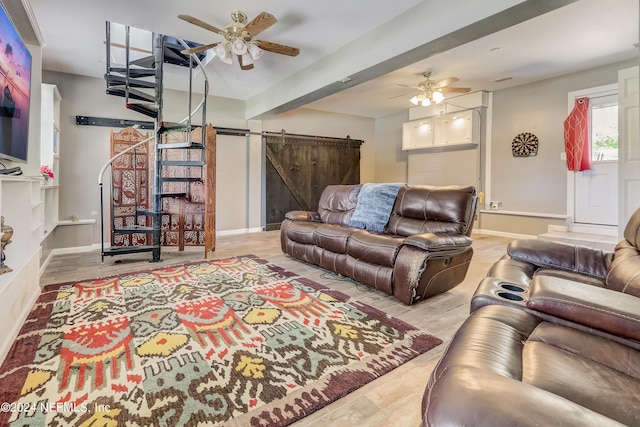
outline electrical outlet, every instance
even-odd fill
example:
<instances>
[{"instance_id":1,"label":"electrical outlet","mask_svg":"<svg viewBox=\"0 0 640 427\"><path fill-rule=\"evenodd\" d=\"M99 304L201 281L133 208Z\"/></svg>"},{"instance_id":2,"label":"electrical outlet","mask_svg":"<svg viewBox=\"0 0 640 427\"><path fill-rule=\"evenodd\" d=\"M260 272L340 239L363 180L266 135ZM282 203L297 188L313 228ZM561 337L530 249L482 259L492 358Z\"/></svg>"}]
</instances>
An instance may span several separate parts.
<instances>
[{"instance_id":1,"label":"electrical outlet","mask_svg":"<svg viewBox=\"0 0 640 427\"><path fill-rule=\"evenodd\" d=\"M500 201L491 201L489 205L491 210L497 210L502 206L502 202Z\"/></svg>"}]
</instances>

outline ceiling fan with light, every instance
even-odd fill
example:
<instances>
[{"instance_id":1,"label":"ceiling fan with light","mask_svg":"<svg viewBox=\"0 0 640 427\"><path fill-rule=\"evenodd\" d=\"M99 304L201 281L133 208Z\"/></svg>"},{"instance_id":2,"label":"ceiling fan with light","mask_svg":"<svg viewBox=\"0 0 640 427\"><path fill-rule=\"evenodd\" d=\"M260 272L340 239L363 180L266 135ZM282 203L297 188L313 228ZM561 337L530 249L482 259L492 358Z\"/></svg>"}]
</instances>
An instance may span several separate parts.
<instances>
[{"instance_id":1,"label":"ceiling fan with light","mask_svg":"<svg viewBox=\"0 0 640 427\"><path fill-rule=\"evenodd\" d=\"M241 69L249 70L254 67L253 63L261 57L264 51L267 51L294 57L301 51L297 48L262 40L254 40L253 38L277 22L276 18L268 12L262 12L249 22L245 24L247 16L243 11L235 10L230 13L232 21L223 30L189 15L178 14L178 18L218 34L224 37L224 41L200 46L184 50L182 53L187 54L198 53L212 48L217 56L223 63L232 64L232 56L236 56Z\"/></svg>"},{"instance_id":2,"label":"ceiling fan with light","mask_svg":"<svg viewBox=\"0 0 640 427\"><path fill-rule=\"evenodd\" d=\"M468 88L447 87L451 84L460 80L456 77L452 77L436 82L430 80L432 72L426 72L422 75L427 79L416 86L412 86L402 85L402 86L414 88L420 91L409 100L415 105L428 106L434 101L437 105L444 100L444 93L467 93L472 89Z\"/></svg>"}]
</instances>

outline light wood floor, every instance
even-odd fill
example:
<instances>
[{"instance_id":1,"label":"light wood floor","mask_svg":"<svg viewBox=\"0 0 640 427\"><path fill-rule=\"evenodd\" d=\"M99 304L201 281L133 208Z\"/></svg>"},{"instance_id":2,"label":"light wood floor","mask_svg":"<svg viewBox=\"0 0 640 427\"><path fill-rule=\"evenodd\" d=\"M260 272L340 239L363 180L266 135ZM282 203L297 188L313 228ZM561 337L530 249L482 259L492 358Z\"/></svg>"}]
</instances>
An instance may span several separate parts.
<instances>
[{"instance_id":1,"label":"light wood floor","mask_svg":"<svg viewBox=\"0 0 640 427\"><path fill-rule=\"evenodd\" d=\"M442 339L444 343L293 425L297 427L395 426L402 427L419 425L421 418L421 399L430 374L460 324L467 318L471 295L492 264L503 255L510 239L490 236L473 235L475 252L465 282L450 291L409 307L389 296L290 257L281 252L278 231L271 231L242 235L218 237L215 253L209 253L209 258L221 258L252 254L268 260L283 268L338 290L364 303L374 306L423 330ZM161 263L149 263L150 254L140 254L106 259L102 264L99 252L54 256L41 278L41 285L100 277L202 259L204 251L198 247L179 252L168 248L163 250Z\"/></svg>"}]
</instances>

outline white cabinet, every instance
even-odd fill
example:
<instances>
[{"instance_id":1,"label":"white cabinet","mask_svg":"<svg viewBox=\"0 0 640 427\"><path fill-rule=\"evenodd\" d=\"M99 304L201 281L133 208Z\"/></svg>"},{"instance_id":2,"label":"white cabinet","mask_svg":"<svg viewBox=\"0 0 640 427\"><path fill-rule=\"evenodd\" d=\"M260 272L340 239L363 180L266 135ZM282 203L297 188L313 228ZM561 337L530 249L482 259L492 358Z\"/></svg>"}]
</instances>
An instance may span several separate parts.
<instances>
[{"instance_id":1,"label":"white cabinet","mask_svg":"<svg viewBox=\"0 0 640 427\"><path fill-rule=\"evenodd\" d=\"M54 175L53 179L45 180L42 189L42 193L41 197L43 205L42 213L43 233L43 238L47 236L55 227L58 221L59 175L60 171L59 162L60 138L60 109L61 97L56 86L49 84L42 84L41 119L41 166L45 165L49 167Z\"/></svg>"},{"instance_id":2,"label":"white cabinet","mask_svg":"<svg viewBox=\"0 0 640 427\"><path fill-rule=\"evenodd\" d=\"M448 148L467 148L472 147L478 144L480 139L479 111L473 110L468 110L423 118L403 123L402 150L427 149L436 149L440 150Z\"/></svg>"},{"instance_id":3,"label":"white cabinet","mask_svg":"<svg viewBox=\"0 0 640 427\"><path fill-rule=\"evenodd\" d=\"M420 149L434 146L434 119L432 118L426 118L403 123L402 140L402 150Z\"/></svg>"}]
</instances>

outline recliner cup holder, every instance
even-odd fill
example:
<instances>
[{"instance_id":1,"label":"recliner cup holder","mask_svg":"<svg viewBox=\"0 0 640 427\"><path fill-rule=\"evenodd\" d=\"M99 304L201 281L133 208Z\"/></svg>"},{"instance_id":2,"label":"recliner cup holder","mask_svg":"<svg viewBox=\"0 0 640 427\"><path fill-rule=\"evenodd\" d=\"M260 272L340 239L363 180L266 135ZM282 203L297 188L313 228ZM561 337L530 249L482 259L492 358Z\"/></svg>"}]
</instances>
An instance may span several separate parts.
<instances>
[{"instance_id":1,"label":"recliner cup holder","mask_svg":"<svg viewBox=\"0 0 640 427\"><path fill-rule=\"evenodd\" d=\"M509 291L521 293L521 292L525 292L525 289L521 287L510 283L502 282L501 284L500 282L500 287Z\"/></svg>"},{"instance_id":2,"label":"recliner cup holder","mask_svg":"<svg viewBox=\"0 0 640 427\"><path fill-rule=\"evenodd\" d=\"M524 301L524 298L519 295L514 294L509 292L497 292L497 295L502 298L513 301Z\"/></svg>"}]
</instances>

